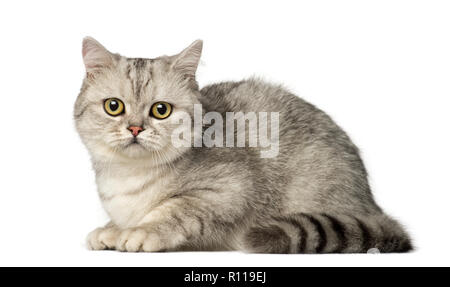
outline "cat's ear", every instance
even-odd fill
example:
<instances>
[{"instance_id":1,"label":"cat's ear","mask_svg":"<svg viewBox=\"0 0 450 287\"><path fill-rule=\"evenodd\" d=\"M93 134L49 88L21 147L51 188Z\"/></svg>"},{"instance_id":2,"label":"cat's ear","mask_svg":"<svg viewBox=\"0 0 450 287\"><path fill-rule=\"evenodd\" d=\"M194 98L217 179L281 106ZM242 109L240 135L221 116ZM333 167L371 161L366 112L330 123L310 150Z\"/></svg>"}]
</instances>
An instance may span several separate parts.
<instances>
[{"instance_id":1,"label":"cat's ear","mask_svg":"<svg viewBox=\"0 0 450 287\"><path fill-rule=\"evenodd\" d=\"M174 56L174 60L172 65L173 69L181 73L190 78L195 78L195 74L200 60L203 44L203 40L195 40L192 44L177 55Z\"/></svg>"},{"instance_id":2,"label":"cat's ear","mask_svg":"<svg viewBox=\"0 0 450 287\"><path fill-rule=\"evenodd\" d=\"M114 55L110 52L102 45L98 41L91 37L84 37L82 45L82 53L83 59L87 74L91 75L99 71L104 68L111 67L114 63Z\"/></svg>"}]
</instances>

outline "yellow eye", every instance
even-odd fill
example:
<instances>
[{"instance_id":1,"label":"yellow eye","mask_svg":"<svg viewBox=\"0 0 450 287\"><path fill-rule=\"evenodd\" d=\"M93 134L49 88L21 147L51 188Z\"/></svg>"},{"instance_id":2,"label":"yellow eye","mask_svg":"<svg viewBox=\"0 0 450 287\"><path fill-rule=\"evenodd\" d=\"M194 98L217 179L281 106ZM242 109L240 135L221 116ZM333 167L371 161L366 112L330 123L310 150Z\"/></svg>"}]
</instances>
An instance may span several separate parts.
<instances>
[{"instance_id":1,"label":"yellow eye","mask_svg":"<svg viewBox=\"0 0 450 287\"><path fill-rule=\"evenodd\" d=\"M157 102L153 104L150 110L150 115L158 119L164 119L170 116L171 112L172 112L172 108L171 104L164 102Z\"/></svg>"},{"instance_id":2,"label":"yellow eye","mask_svg":"<svg viewBox=\"0 0 450 287\"><path fill-rule=\"evenodd\" d=\"M107 114L111 115L112 116L117 116L123 113L124 111L124 105L122 101L116 98L111 98L104 101L104 108Z\"/></svg>"}]
</instances>

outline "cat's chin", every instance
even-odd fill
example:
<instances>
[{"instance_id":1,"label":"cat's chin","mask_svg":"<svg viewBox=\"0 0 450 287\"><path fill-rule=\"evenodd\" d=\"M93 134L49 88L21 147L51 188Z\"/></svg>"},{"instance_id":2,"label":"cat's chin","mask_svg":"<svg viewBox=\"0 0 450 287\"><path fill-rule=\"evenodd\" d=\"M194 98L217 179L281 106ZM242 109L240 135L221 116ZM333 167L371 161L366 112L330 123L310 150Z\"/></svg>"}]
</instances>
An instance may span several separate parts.
<instances>
[{"instance_id":1,"label":"cat's chin","mask_svg":"<svg viewBox=\"0 0 450 287\"><path fill-rule=\"evenodd\" d=\"M138 143L131 143L129 144L123 148L122 153L129 157L135 158L140 157L147 156L145 155L150 155L151 152L146 149L145 147Z\"/></svg>"}]
</instances>

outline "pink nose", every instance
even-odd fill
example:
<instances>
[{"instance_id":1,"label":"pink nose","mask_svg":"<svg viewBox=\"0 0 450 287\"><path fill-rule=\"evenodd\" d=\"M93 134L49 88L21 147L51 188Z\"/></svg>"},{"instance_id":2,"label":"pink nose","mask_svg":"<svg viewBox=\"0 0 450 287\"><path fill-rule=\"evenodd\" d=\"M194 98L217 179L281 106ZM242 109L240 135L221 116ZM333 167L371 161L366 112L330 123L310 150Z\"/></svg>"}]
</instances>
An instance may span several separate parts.
<instances>
[{"instance_id":1,"label":"pink nose","mask_svg":"<svg viewBox=\"0 0 450 287\"><path fill-rule=\"evenodd\" d=\"M143 132L143 128L138 126L129 126L128 129L133 135L134 136L136 137L142 130Z\"/></svg>"}]
</instances>

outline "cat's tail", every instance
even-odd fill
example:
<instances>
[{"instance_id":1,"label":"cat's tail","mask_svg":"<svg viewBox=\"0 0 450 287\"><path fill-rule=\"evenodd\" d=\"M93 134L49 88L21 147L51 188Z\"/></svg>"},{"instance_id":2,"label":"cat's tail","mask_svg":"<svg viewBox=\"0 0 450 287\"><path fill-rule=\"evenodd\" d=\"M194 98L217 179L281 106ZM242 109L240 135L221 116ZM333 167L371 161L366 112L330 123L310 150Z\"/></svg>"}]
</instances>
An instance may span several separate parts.
<instances>
[{"instance_id":1,"label":"cat's tail","mask_svg":"<svg viewBox=\"0 0 450 287\"><path fill-rule=\"evenodd\" d=\"M383 214L368 217L341 215L333 215L324 213L316 214L308 214L300 213L292 215L274 218L265 224L252 227L246 232L241 242L245 251L260 253L367 253L407 252L413 249L410 238L401 225L394 220Z\"/></svg>"}]
</instances>

